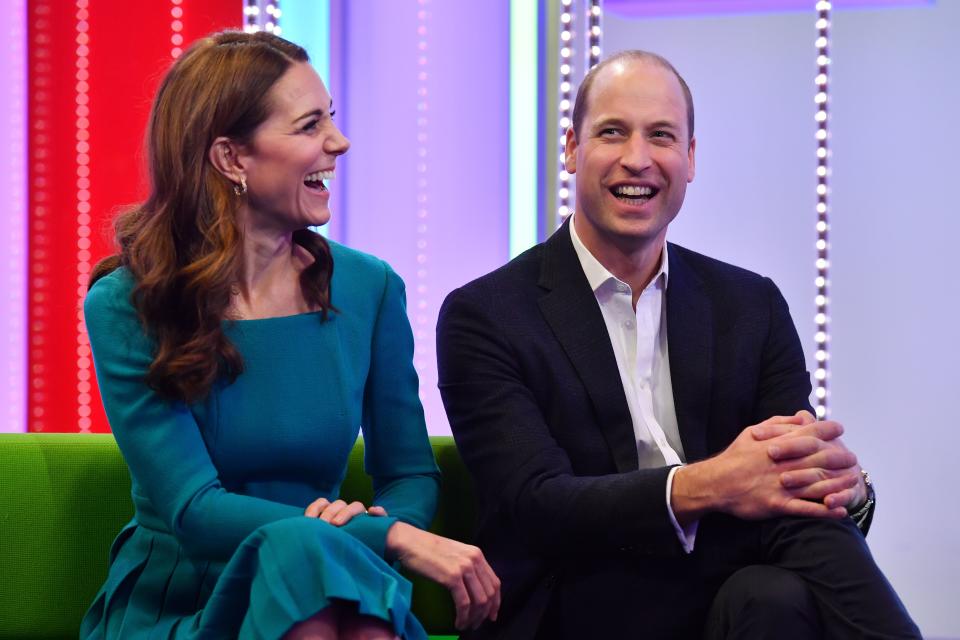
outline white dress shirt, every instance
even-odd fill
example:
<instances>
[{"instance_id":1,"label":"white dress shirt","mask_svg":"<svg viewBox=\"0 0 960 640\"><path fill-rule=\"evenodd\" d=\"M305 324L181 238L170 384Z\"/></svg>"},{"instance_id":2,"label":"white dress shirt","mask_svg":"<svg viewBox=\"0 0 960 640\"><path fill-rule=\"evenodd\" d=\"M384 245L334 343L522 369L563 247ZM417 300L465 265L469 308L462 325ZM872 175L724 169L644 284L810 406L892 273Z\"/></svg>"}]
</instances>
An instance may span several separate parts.
<instances>
[{"instance_id":1,"label":"white dress shirt","mask_svg":"<svg viewBox=\"0 0 960 640\"><path fill-rule=\"evenodd\" d=\"M665 295L669 277L668 253L664 247L659 269L639 297L634 310L632 287L611 274L589 251L578 236L572 219L569 225L572 242L583 270L598 302L612 344L634 431L640 469L680 465L685 462L674 402L670 373L666 326ZM666 510L686 553L693 550L697 526L696 521L684 529L675 518L670 502L673 478L679 466L675 466L669 473L666 486Z\"/></svg>"}]
</instances>

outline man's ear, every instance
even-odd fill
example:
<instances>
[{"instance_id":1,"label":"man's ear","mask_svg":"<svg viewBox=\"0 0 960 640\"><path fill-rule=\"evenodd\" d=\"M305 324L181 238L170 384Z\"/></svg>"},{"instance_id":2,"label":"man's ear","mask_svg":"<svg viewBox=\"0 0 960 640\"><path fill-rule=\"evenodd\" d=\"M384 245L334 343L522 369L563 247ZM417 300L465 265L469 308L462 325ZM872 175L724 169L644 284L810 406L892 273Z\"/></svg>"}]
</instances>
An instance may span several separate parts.
<instances>
[{"instance_id":1,"label":"man's ear","mask_svg":"<svg viewBox=\"0 0 960 640\"><path fill-rule=\"evenodd\" d=\"M565 168L568 173L573 174L576 172L576 150L578 145L575 132L572 126L566 131L565 150Z\"/></svg>"},{"instance_id":2,"label":"man's ear","mask_svg":"<svg viewBox=\"0 0 960 640\"><path fill-rule=\"evenodd\" d=\"M240 147L235 142L224 136L220 136L213 141L208 153L208 157L211 163L222 175L235 184L240 183L245 176L244 165L240 153Z\"/></svg>"},{"instance_id":3,"label":"man's ear","mask_svg":"<svg viewBox=\"0 0 960 640\"><path fill-rule=\"evenodd\" d=\"M694 180L696 164L695 161L696 139L694 136L690 141L688 149L688 173L687 182L690 183Z\"/></svg>"}]
</instances>

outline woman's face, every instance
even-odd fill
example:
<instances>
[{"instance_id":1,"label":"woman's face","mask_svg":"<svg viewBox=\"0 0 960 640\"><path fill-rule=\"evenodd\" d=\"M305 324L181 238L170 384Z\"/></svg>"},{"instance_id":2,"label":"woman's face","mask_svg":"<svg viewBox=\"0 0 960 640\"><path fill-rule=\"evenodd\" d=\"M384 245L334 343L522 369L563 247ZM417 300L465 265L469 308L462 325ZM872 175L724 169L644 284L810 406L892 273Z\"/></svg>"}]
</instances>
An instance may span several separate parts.
<instances>
[{"instance_id":1,"label":"woman's face","mask_svg":"<svg viewBox=\"0 0 960 640\"><path fill-rule=\"evenodd\" d=\"M347 151L350 144L332 120L332 101L321 79L308 63L296 61L272 87L269 94L270 115L256 130L249 145L244 145L238 153L238 160L245 174L248 190L244 226L287 232L308 226L325 224L330 218L328 189L323 182L333 178L336 157Z\"/></svg>"}]
</instances>

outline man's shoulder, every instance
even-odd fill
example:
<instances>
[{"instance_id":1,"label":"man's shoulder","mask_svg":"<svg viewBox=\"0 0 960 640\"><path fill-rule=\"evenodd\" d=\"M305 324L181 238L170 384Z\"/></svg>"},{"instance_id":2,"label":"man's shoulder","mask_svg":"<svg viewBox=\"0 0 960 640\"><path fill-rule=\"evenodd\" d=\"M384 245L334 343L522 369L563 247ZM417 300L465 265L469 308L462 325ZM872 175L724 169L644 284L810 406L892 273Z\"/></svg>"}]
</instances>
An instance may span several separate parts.
<instances>
[{"instance_id":1,"label":"man's shoulder","mask_svg":"<svg viewBox=\"0 0 960 640\"><path fill-rule=\"evenodd\" d=\"M675 271L678 267L687 270L709 289L736 287L749 287L754 286L764 288L769 286L769 278L747 269L703 254L674 243L670 241L669 246L671 265L671 271Z\"/></svg>"},{"instance_id":2,"label":"man's shoulder","mask_svg":"<svg viewBox=\"0 0 960 640\"><path fill-rule=\"evenodd\" d=\"M520 254L505 264L488 273L468 282L454 291L451 295L456 294L461 296L476 297L524 295L528 292L537 287L540 279L542 256L544 244L542 243L534 246Z\"/></svg>"}]
</instances>

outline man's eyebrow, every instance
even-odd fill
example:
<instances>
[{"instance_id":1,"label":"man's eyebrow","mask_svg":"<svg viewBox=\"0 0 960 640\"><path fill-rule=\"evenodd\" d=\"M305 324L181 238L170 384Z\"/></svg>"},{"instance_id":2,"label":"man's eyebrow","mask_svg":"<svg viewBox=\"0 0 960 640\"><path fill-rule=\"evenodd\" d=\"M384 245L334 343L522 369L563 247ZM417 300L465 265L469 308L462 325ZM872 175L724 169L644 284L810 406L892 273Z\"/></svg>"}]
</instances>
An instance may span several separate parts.
<instances>
[{"instance_id":1,"label":"man's eyebrow","mask_svg":"<svg viewBox=\"0 0 960 640\"><path fill-rule=\"evenodd\" d=\"M608 117L603 117L594 122L591 129L596 130L610 125L625 126L626 121L616 116L610 116Z\"/></svg>"},{"instance_id":2,"label":"man's eyebrow","mask_svg":"<svg viewBox=\"0 0 960 640\"><path fill-rule=\"evenodd\" d=\"M676 122L669 120L660 120L650 124L648 128L655 129L672 129L679 130L680 126Z\"/></svg>"},{"instance_id":3,"label":"man's eyebrow","mask_svg":"<svg viewBox=\"0 0 960 640\"><path fill-rule=\"evenodd\" d=\"M306 112L292 121L295 123L306 118L315 116L320 117L324 116L327 112L320 108ZM333 106L333 102L331 99L330 106L328 112L332 115L334 112Z\"/></svg>"}]
</instances>

